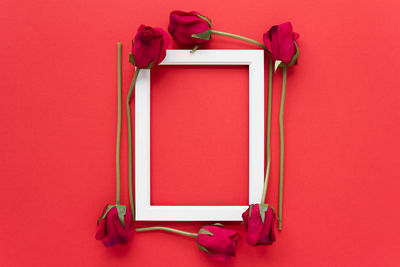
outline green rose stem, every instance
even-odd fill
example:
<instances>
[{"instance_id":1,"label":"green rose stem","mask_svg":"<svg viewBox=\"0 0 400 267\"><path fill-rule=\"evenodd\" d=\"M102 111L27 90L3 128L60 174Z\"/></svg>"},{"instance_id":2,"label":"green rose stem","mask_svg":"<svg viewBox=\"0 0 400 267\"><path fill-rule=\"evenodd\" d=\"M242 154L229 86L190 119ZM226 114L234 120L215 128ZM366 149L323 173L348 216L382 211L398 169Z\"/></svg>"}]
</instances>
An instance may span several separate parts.
<instances>
[{"instance_id":1,"label":"green rose stem","mask_svg":"<svg viewBox=\"0 0 400 267\"><path fill-rule=\"evenodd\" d=\"M211 30L211 32L212 34L224 36L229 37L240 40L248 42L256 45L266 50L266 46L263 44L259 42L252 39L248 38L238 35L224 32L213 30Z\"/></svg>"},{"instance_id":2,"label":"green rose stem","mask_svg":"<svg viewBox=\"0 0 400 267\"><path fill-rule=\"evenodd\" d=\"M278 229L281 230L282 228L282 209L283 187L283 181L284 159L284 131L283 126L284 110L285 94L286 86L287 70L287 66L284 66L283 69L282 93L281 99L280 114L279 118L280 130L280 169L279 190L279 200L278 225Z\"/></svg>"},{"instance_id":3,"label":"green rose stem","mask_svg":"<svg viewBox=\"0 0 400 267\"><path fill-rule=\"evenodd\" d=\"M122 97L121 82L121 47L122 47L121 43L117 43L117 55L118 53L117 62L117 69L118 91L118 110L117 129L116 150L116 204L119 205L120 203L120 150L121 128L121 101Z\"/></svg>"},{"instance_id":4,"label":"green rose stem","mask_svg":"<svg viewBox=\"0 0 400 267\"><path fill-rule=\"evenodd\" d=\"M266 166L266 170L264 184L262 196L261 204L264 204L265 202L266 195L268 186L270 169L271 161L271 152L270 145L271 147L270 141L271 137L271 117L272 95L272 90L273 68L273 62L271 56L269 58L269 73L268 88L268 92L267 113L267 117L266 150L266 155L267 159Z\"/></svg>"},{"instance_id":5,"label":"green rose stem","mask_svg":"<svg viewBox=\"0 0 400 267\"><path fill-rule=\"evenodd\" d=\"M134 230L137 232L153 231L158 230L166 231L182 235L192 237L197 237L198 235L197 233L193 233L179 230L172 228L166 227L157 226L153 227L137 228Z\"/></svg>"},{"instance_id":6,"label":"green rose stem","mask_svg":"<svg viewBox=\"0 0 400 267\"><path fill-rule=\"evenodd\" d=\"M129 189L130 207L132 215L132 219L133 221L135 217L134 212L133 190L132 169L132 134L131 117L130 102L133 91L140 69L136 68L130 87L127 98L126 105L128 133L128 163L129 185Z\"/></svg>"}]
</instances>

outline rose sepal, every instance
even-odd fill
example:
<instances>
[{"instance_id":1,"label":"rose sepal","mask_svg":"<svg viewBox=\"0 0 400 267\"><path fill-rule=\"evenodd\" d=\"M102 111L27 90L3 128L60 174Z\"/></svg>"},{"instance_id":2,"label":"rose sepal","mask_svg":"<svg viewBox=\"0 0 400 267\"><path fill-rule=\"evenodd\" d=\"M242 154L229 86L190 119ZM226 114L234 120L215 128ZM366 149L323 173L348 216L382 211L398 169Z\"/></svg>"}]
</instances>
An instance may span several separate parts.
<instances>
[{"instance_id":1,"label":"rose sepal","mask_svg":"<svg viewBox=\"0 0 400 267\"><path fill-rule=\"evenodd\" d=\"M201 33L193 34L192 33L191 37L205 40L210 40L211 36L211 30L207 30Z\"/></svg>"},{"instance_id":2,"label":"rose sepal","mask_svg":"<svg viewBox=\"0 0 400 267\"><path fill-rule=\"evenodd\" d=\"M125 205L115 204L116 205L107 204L106 208L104 208L102 213L97 222L98 225L100 221L106 218L107 215L110 210L115 207L117 210L118 216L120 221L124 228L125 226L125 222L124 217L126 214L126 207Z\"/></svg>"},{"instance_id":3,"label":"rose sepal","mask_svg":"<svg viewBox=\"0 0 400 267\"><path fill-rule=\"evenodd\" d=\"M135 63L134 58L132 53L130 51L129 56L129 61L132 65L136 66Z\"/></svg>"},{"instance_id":4,"label":"rose sepal","mask_svg":"<svg viewBox=\"0 0 400 267\"><path fill-rule=\"evenodd\" d=\"M295 45L296 49L296 53L293 57L288 65L286 65L288 67L294 65L298 64L297 63L297 62L299 55L299 51L298 46L296 42L297 41L293 41ZM275 63L274 69L275 71L279 68L277 67L284 67L285 65L281 60L276 60Z\"/></svg>"},{"instance_id":5,"label":"rose sepal","mask_svg":"<svg viewBox=\"0 0 400 267\"><path fill-rule=\"evenodd\" d=\"M196 241L197 246L200 250L205 252L211 255L213 255L213 253L212 253L206 248L202 246L197 242Z\"/></svg>"},{"instance_id":6,"label":"rose sepal","mask_svg":"<svg viewBox=\"0 0 400 267\"><path fill-rule=\"evenodd\" d=\"M202 45L198 44L200 45L196 45L190 52L192 54L197 51L197 49Z\"/></svg>"},{"instance_id":7,"label":"rose sepal","mask_svg":"<svg viewBox=\"0 0 400 267\"><path fill-rule=\"evenodd\" d=\"M211 20L208 18L199 14L197 14L195 15L202 19L206 21L207 21L207 22L211 28Z\"/></svg>"},{"instance_id":8,"label":"rose sepal","mask_svg":"<svg viewBox=\"0 0 400 267\"><path fill-rule=\"evenodd\" d=\"M129 53L129 62L136 67L135 61L132 53ZM151 69L153 65L154 61L149 62L151 63L144 69Z\"/></svg>"},{"instance_id":9,"label":"rose sepal","mask_svg":"<svg viewBox=\"0 0 400 267\"><path fill-rule=\"evenodd\" d=\"M296 65L297 63L297 62L299 55L299 49L297 44L296 41L293 41L295 45L296 49L296 53L293 57L291 61L287 66L289 66Z\"/></svg>"},{"instance_id":10,"label":"rose sepal","mask_svg":"<svg viewBox=\"0 0 400 267\"><path fill-rule=\"evenodd\" d=\"M259 211L263 225L265 221L265 214L270 207L274 213L274 214L276 218L276 213L274 208L271 205L267 204L258 204L259 206ZM252 210L253 206L252 204L249 208L249 218L251 218Z\"/></svg>"},{"instance_id":11,"label":"rose sepal","mask_svg":"<svg viewBox=\"0 0 400 267\"><path fill-rule=\"evenodd\" d=\"M202 246L197 242L199 241L196 241L197 247L201 250L209 254L210 255L215 255L215 253L210 252L208 249ZM214 236L214 234L210 232L203 228L206 226L202 227L199 231L198 234L205 234L210 236ZM211 225L216 226L223 227L223 224L219 223L215 223Z\"/></svg>"}]
</instances>

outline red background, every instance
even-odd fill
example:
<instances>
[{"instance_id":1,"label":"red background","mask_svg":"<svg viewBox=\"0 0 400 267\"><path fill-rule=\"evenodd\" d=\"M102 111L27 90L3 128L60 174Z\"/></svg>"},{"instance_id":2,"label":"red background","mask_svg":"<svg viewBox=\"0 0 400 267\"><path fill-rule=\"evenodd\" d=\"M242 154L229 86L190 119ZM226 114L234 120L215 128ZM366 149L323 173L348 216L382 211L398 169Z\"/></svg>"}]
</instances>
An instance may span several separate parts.
<instances>
[{"instance_id":1,"label":"red background","mask_svg":"<svg viewBox=\"0 0 400 267\"><path fill-rule=\"evenodd\" d=\"M150 1L20 1L2 0L0 4L0 123L0 203L0 266L248 266L400 266L399 170L400 100L398 71L400 67L399 2L394 0L274 1L198 1L194 4L179 0L174 1L156 0ZM299 44L301 51L298 66L289 69L285 116L286 157L285 168L284 227L273 246L252 248L242 241L236 259L222 264L215 262L198 249L192 239L160 232L136 234L128 245L106 249L94 238L96 221L103 206L115 198L116 66L116 42L123 42L123 95L125 99L133 71L127 59L131 41L140 23L167 28L169 12L174 9L197 10L211 18L215 29L243 35L261 41L262 35L271 25L290 20L300 35ZM195 68L167 68L154 71L152 98L152 202L158 204L241 204L247 200L247 169L247 70L241 67L223 68ZM272 170L267 201L276 207L279 169L279 147L278 118L281 78L279 71L274 81L272 133ZM128 204L126 120L124 109L122 144L122 201ZM216 36L205 48L224 49L254 49L251 45ZM196 232L203 223L170 223L161 224ZM236 222L228 225L244 234ZM137 225L154 225L150 222Z\"/></svg>"}]
</instances>

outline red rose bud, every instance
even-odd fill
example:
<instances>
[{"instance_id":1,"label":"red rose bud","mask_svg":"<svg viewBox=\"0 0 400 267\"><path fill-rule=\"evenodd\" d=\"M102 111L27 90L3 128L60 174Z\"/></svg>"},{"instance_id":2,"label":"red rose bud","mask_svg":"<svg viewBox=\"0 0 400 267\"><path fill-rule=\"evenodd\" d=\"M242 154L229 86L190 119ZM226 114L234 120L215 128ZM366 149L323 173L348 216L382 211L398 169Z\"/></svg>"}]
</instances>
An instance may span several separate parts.
<instances>
[{"instance_id":1,"label":"red rose bud","mask_svg":"<svg viewBox=\"0 0 400 267\"><path fill-rule=\"evenodd\" d=\"M132 235L133 231L132 224L132 217L131 213L129 209L127 211L126 206L116 205L107 205L104 209L102 214L99 219L98 224L97 222L98 227L96 235L96 239L103 242L104 246L109 247L113 246L117 244L126 244L129 240Z\"/></svg>"},{"instance_id":2,"label":"red rose bud","mask_svg":"<svg viewBox=\"0 0 400 267\"><path fill-rule=\"evenodd\" d=\"M191 46L200 45L206 43L211 37L211 21L206 17L195 11L187 12L176 10L170 13L170 20L168 28L169 32L176 42L182 45L186 45Z\"/></svg>"},{"instance_id":3,"label":"red rose bud","mask_svg":"<svg viewBox=\"0 0 400 267\"><path fill-rule=\"evenodd\" d=\"M139 68L149 68L158 64L165 58L166 54L166 50L170 42L170 38L167 33L163 29L159 28L153 28L149 26L140 25L138 29L137 33L134 39L132 50L130 56L130 62L134 65Z\"/></svg>"},{"instance_id":4,"label":"red rose bud","mask_svg":"<svg viewBox=\"0 0 400 267\"><path fill-rule=\"evenodd\" d=\"M242 215L243 220L247 231L247 241L250 245L254 246L259 245L271 245L275 240L274 226L276 214L271 205L266 204L255 204L250 206Z\"/></svg>"},{"instance_id":5,"label":"red rose bud","mask_svg":"<svg viewBox=\"0 0 400 267\"><path fill-rule=\"evenodd\" d=\"M221 224L213 224L215 225L206 226L200 229L197 239L197 244L200 250L202 250L214 256L218 260L227 260L236 255L236 249L239 236L238 232L228 229L224 228Z\"/></svg>"},{"instance_id":6,"label":"red rose bud","mask_svg":"<svg viewBox=\"0 0 400 267\"><path fill-rule=\"evenodd\" d=\"M298 52L297 46L295 42L299 37L298 33L293 32L292 26L290 22L288 22L278 25L272 26L268 32L264 33L263 38L264 43L267 48L270 52L273 60L276 61L282 61L286 65L290 66L296 64L297 64Z\"/></svg>"}]
</instances>

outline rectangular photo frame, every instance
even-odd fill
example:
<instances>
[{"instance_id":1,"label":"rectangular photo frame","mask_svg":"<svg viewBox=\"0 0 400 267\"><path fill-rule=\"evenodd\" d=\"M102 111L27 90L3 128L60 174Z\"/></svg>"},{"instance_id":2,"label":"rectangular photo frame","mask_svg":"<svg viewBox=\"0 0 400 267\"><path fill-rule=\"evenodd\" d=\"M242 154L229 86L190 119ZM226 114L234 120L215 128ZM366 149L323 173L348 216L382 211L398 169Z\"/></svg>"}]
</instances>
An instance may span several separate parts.
<instances>
[{"instance_id":1,"label":"rectangular photo frame","mask_svg":"<svg viewBox=\"0 0 400 267\"><path fill-rule=\"evenodd\" d=\"M242 221L241 215L249 206L171 206L151 205L150 166L150 74L151 70L145 69L140 72L137 79L135 89L135 204L136 220L141 221ZM264 178L264 56L264 50L198 50L194 53L190 53L190 50L167 50L167 54L161 65L249 65L249 204L255 204L261 201Z\"/></svg>"}]
</instances>

